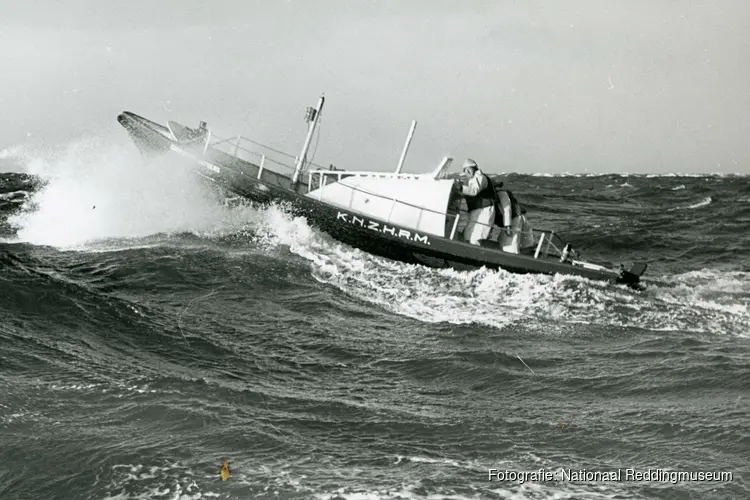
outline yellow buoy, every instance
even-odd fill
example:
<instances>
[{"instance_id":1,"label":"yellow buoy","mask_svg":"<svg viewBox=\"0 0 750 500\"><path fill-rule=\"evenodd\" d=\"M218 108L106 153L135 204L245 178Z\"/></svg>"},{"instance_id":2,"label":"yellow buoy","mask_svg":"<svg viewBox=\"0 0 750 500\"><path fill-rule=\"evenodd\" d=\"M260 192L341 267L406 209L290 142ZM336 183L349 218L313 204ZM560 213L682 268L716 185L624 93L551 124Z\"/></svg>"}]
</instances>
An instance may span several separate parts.
<instances>
[{"instance_id":1,"label":"yellow buoy","mask_svg":"<svg viewBox=\"0 0 750 500\"><path fill-rule=\"evenodd\" d=\"M221 476L222 480L226 481L227 480L231 477L230 469L229 468L229 464L227 460L224 460L223 465L221 469Z\"/></svg>"}]
</instances>

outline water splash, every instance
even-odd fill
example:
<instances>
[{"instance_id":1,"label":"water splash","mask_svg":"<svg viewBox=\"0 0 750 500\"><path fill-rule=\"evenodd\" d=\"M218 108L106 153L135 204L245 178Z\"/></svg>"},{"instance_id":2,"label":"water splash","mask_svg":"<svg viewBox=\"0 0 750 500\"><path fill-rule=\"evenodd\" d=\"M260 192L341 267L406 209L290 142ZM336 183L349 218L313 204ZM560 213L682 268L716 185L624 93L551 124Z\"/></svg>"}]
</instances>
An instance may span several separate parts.
<instances>
[{"instance_id":1,"label":"water splash","mask_svg":"<svg viewBox=\"0 0 750 500\"><path fill-rule=\"evenodd\" d=\"M746 335L750 332L750 273L708 270L662 277L661 285L652 285L642 294L626 288L575 276L520 275L500 270L457 271L450 269L435 269L383 259L339 243L309 227L303 218L293 218L276 206L264 211L258 241L265 245L288 245L291 251L311 262L313 277L322 283L334 286L352 296L392 312L429 323L478 324L501 329L514 324L538 325L586 323L607 326L628 326L654 331L692 331L700 333Z\"/></svg>"},{"instance_id":2,"label":"water splash","mask_svg":"<svg viewBox=\"0 0 750 500\"><path fill-rule=\"evenodd\" d=\"M10 146L6 148L0 149L0 159L4 160L7 159L15 159L22 155L23 151L23 147L19 145L14 146Z\"/></svg>"},{"instance_id":3,"label":"water splash","mask_svg":"<svg viewBox=\"0 0 750 500\"><path fill-rule=\"evenodd\" d=\"M147 163L132 149L94 139L78 141L52 155L30 155L29 170L49 180L47 185L30 198L36 208L13 216L11 222L18 226L18 239L35 244L92 249L92 242L144 237L155 234L189 232L208 237L251 232L254 243L267 248L283 245L310 262L312 276L323 284L334 286L351 296L397 314L431 323L478 324L501 329L513 324L588 323L598 325L630 326L659 331L689 331L746 335L750 329L748 276L716 271L664 277L663 282L640 294L627 289L571 276L519 275L500 270L481 269L467 272L405 264L376 257L337 242L309 226L304 218L293 218L279 205L260 210L241 204L232 208L186 169L163 158ZM695 208L711 202L710 198L687 208Z\"/></svg>"},{"instance_id":4,"label":"water splash","mask_svg":"<svg viewBox=\"0 0 750 500\"><path fill-rule=\"evenodd\" d=\"M17 240L34 244L62 247L79 247L95 241L114 238L136 238L155 234L191 231L215 231L218 227L235 229L244 225L248 212L229 208L220 203L215 193L181 165L164 157L147 162L130 146L114 144L98 138L88 138L72 143L60 151L31 154L27 153L26 165L29 172L47 181L46 185L34 194L27 204L27 210L11 217L8 222L17 229Z\"/></svg>"}]
</instances>

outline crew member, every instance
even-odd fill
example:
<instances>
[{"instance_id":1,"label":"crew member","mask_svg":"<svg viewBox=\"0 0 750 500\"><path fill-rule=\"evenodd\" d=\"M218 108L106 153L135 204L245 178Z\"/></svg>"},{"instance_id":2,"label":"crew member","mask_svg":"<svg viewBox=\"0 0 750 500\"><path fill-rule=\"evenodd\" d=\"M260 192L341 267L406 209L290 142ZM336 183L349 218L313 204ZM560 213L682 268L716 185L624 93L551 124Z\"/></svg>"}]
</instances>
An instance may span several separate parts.
<instances>
[{"instance_id":1,"label":"crew member","mask_svg":"<svg viewBox=\"0 0 750 500\"><path fill-rule=\"evenodd\" d=\"M499 236L499 241L501 246L504 251L512 253L518 253L522 249L534 246L534 241L533 230L526 220L525 211L517 201L510 190L504 189L497 189L497 194L501 210L499 219L503 219L499 221L497 219L495 224L503 226L503 230ZM503 187L501 183L498 187Z\"/></svg>"},{"instance_id":2,"label":"crew member","mask_svg":"<svg viewBox=\"0 0 750 500\"><path fill-rule=\"evenodd\" d=\"M489 179L479 168L476 162L470 158L463 163L463 174L470 176L466 186L461 186L461 194L465 197L469 214L469 221L463 232L464 240L474 244L479 244L479 240L488 238L495 216L495 206L496 200L493 185Z\"/></svg>"}]
</instances>

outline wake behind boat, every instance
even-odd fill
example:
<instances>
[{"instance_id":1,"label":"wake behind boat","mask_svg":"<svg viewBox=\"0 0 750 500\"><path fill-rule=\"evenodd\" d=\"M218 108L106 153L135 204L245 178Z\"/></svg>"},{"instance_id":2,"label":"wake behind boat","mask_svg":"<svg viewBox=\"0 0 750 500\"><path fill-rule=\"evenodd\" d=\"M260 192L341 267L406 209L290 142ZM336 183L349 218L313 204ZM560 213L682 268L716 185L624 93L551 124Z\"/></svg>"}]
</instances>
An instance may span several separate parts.
<instances>
[{"instance_id":1,"label":"wake behind boat","mask_svg":"<svg viewBox=\"0 0 750 500\"><path fill-rule=\"evenodd\" d=\"M231 192L257 203L283 202L292 214L306 217L308 222L339 241L372 254L407 263L421 264L431 267L464 270L482 268L503 269L515 273L568 274L641 288L640 278L647 268L647 263L636 263L628 267L584 260L574 248L553 231L531 228L525 216L525 211L512 194L499 183L493 185L496 216L486 224L470 215L466 201L457 182L445 174L454 159L445 156L431 173L409 174L400 172L415 128L413 124L395 172L358 171L318 168L306 160L325 100L321 96L316 107L307 109L308 131L300 155L296 157L274 150L261 153L249 148L259 144L241 137L223 139L216 137L203 121L196 130L171 121L164 126L130 112L124 112L118 116L119 123L128 131L137 147L146 155L180 155L199 174ZM461 235L476 228L485 225L484 238L467 241ZM294 158L294 167L272 158L273 154ZM259 162L250 161L243 156L255 155ZM289 174L277 172L279 166L288 170Z\"/></svg>"}]
</instances>

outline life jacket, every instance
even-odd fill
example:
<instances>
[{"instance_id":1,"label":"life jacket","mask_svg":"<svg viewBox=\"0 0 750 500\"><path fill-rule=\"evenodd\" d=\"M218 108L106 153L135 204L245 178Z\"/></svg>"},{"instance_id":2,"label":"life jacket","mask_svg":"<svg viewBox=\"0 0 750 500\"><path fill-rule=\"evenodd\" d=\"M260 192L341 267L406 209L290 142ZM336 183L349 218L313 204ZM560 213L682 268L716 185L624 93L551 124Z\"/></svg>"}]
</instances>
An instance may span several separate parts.
<instances>
[{"instance_id":1,"label":"life jacket","mask_svg":"<svg viewBox=\"0 0 750 500\"><path fill-rule=\"evenodd\" d=\"M466 200L468 211L470 212L474 210L492 206L496 204L496 198L494 185L490 178L485 173L480 174L487 180L487 186L474 196L466 196Z\"/></svg>"}]
</instances>

